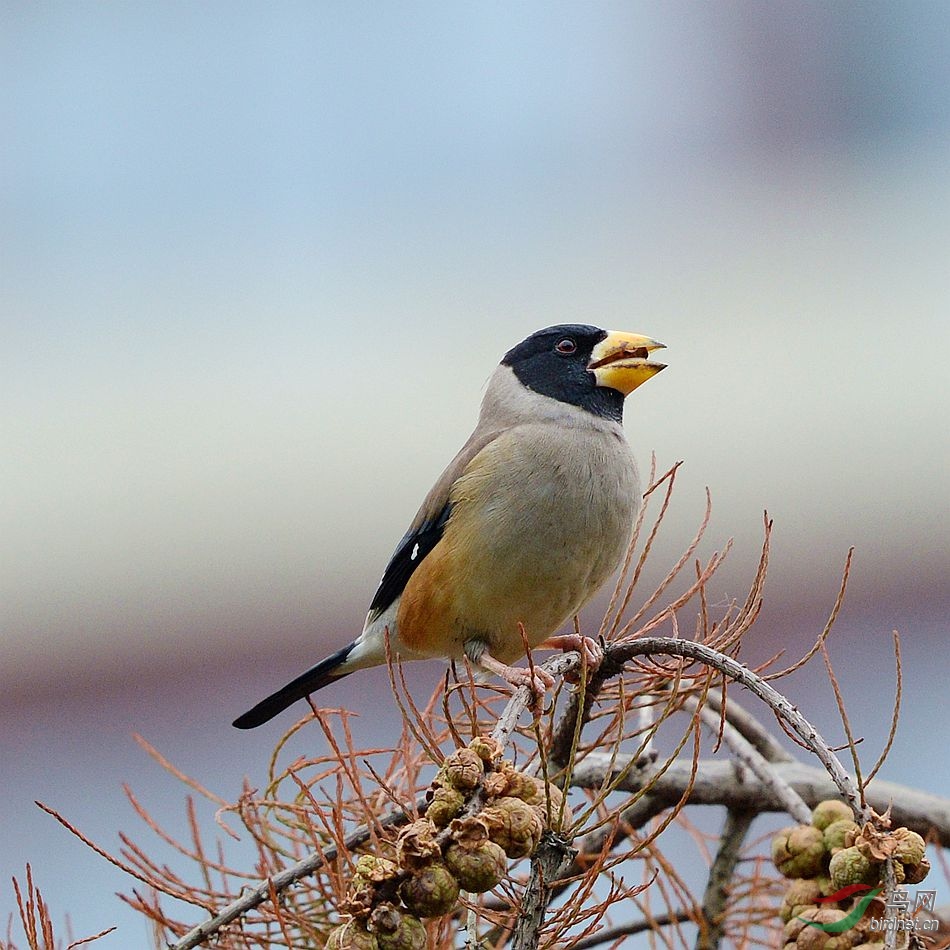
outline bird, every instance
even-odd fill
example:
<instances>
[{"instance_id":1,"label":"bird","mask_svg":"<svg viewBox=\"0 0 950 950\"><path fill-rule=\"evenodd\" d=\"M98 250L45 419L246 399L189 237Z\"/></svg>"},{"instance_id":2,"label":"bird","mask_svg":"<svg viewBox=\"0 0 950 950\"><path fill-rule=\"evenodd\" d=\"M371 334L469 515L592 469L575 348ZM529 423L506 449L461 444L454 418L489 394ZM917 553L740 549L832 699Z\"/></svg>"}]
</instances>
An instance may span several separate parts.
<instances>
[{"instance_id":1,"label":"bird","mask_svg":"<svg viewBox=\"0 0 950 950\"><path fill-rule=\"evenodd\" d=\"M360 669L386 664L388 654L403 660L467 658L481 672L497 675L510 684L542 691L552 683L550 675L511 665L525 655L525 648L580 649L593 664L604 654L594 639L555 632L584 605L616 570L629 544L642 497L636 461L622 426L625 397L666 367L650 356L665 345L643 335L579 324L561 324L536 331L506 353L487 383L475 430L429 491L386 567L358 637L258 703L232 723L239 729L253 729L321 688Z\"/></svg>"}]
</instances>

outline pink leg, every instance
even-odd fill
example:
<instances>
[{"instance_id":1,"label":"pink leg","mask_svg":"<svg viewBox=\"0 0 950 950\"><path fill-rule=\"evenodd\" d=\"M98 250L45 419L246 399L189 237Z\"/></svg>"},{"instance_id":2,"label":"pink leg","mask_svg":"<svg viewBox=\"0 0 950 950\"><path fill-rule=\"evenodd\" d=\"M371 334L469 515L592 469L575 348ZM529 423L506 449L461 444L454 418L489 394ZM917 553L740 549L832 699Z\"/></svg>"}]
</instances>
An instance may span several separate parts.
<instances>
[{"instance_id":1,"label":"pink leg","mask_svg":"<svg viewBox=\"0 0 950 950\"><path fill-rule=\"evenodd\" d=\"M526 686L535 694L540 697L549 689L553 687L555 682L554 676L536 665L533 669L533 676L530 668L515 667L502 663L485 650L473 662L482 668L497 675L515 688Z\"/></svg>"},{"instance_id":2,"label":"pink leg","mask_svg":"<svg viewBox=\"0 0 950 950\"><path fill-rule=\"evenodd\" d=\"M566 652L573 650L579 651L591 670L597 669L602 661L604 656L603 648L598 640L576 634L567 634L552 637L540 644L540 648L560 649Z\"/></svg>"}]
</instances>

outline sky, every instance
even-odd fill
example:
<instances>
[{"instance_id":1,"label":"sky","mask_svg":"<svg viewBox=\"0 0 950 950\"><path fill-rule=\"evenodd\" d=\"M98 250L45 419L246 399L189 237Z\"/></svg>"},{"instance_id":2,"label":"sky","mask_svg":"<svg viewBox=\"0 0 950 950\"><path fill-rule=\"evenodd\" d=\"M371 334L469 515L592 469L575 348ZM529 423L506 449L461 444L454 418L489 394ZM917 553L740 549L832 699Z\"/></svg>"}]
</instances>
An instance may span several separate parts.
<instances>
[{"instance_id":1,"label":"sky","mask_svg":"<svg viewBox=\"0 0 950 950\"><path fill-rule=\"evenodd\" d=\"M131 736L138 732L225 797L237 796L243 774L260 777L277 733L237 734L228 724L238 712L357 633L380 573L426 490L472 429L485 381L505 351L536 328L579 321L645 333L666 342L668 369L629 399L625 426L643 468L685 461L658 559L672 564L691 536L710 487L714 509L708 550L736 538L719 596L741 597L759 548L763 510L776 520L769 586L753 655L804 649L824 625L851 545L855 563L833 650L869 739L885 734L894 677L890 631L902 631L909 693L888 777L940 790L950 777L925 697L946 679L948 464L946 362L950 292L950 14L942 3L675 3L0 4L0 644L0 755L3 765L1 869L8 880L30 861L48 902L80 935L120 924L99 946L148 947L145 927L112 894L129 884L32 805L39 797L109 847L137 824L120 791L124 781L165 816L179 816L183 791L145 758ZM818 671L791 684L836 729L827 686ZM384 683L368 674L364 713L393 712Z\"/></svg>"}]
</instances>

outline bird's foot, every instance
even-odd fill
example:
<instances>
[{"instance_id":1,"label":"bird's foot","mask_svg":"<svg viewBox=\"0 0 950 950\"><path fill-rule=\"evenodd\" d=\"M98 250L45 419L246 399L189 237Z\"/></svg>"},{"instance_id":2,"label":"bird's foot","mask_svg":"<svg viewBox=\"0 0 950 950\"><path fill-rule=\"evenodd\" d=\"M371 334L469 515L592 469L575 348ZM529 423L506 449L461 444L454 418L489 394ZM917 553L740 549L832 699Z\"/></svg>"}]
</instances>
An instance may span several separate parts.
<instances>
[{"instance_id":1,"label":"bird's foot","mask_svg":"<svg viewBox=\"0 0 950 950\"><path fill-rule=\"evenodd\" d=\"M542 698L546 692L554 686L555 678L551 673L538 666L533 665L529 668L509 666L496 659L486 651L477 659L477 664L482 668L497 675L516 689L526 685L537 698Z\"/></svg>"},{"instance_id":2,"label":"bird's foot","mask_svg":"<svg viewBox=\"0 0 950 950\"><path fill-rule=\"evenodd\" d=\"M560 649L565 652L574 650L578 651L590 670L596 670L604 659L604 648L602 643L597 639L577 634L566 634L552 637L541 644L541 648Z\"/></svg>"},{"instance_id":3,"label":"bird's foot","mask_svg":"<svg viewBox=\"0 0 950 950\"><path fill-rule=\"evenodd\" d=\"M509 667L506 674L500 673L504 679L516 688L523 686L527 686L537 698L542 698L546 692L555 686L555 676L541 667L535 666L533 668Z\"/></svg>"}]
</instances>

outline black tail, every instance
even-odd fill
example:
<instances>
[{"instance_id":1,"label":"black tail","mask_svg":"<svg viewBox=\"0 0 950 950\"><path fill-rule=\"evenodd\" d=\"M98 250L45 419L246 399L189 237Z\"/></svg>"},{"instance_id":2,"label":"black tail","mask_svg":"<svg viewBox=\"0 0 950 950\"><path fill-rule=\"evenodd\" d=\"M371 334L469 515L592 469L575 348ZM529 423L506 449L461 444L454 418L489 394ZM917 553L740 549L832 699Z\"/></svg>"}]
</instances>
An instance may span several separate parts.
<instances>
[{"instance_id":1,"label":"black tail","mask_svg":"<svg viewBox=\"0 0 950 950\"><path fill-rule=\"evenodd\" d=\"M349 672L335 672L353 650L355 643L351 643L328 657L256 705L250 710L234 720L233 725L240 729L252 729L268 721L295 702L318 690L332 681L347 676Z\"/></svg>"}]
</instances>

